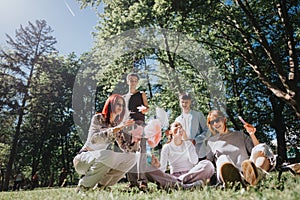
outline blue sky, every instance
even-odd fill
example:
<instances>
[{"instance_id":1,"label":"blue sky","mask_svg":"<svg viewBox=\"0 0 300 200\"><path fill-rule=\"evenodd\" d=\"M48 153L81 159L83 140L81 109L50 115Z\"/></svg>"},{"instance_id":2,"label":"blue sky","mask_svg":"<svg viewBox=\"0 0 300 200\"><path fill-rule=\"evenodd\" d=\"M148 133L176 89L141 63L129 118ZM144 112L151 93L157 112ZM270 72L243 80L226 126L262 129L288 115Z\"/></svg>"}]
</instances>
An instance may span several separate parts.
<instances>
[{"instance_id":1,"label":"blue sky","mask_svg":"<svg viewBox=\"0 0 300 200\"><path fill-rule=\"evenodd\" d=\"M0 43L1 47L6 46L6 34L10 35L13 39L15 36L15 30L20 28L20 25L27 26L29 21L35 23L36 20L41 19L46 20L48 25L55 31L51 34L58 40L56 47L60 53L65 55L74 52L79 56L83 52L89 51L93 44L93 39L91 33L95 30L94 28L97 23L97 17L95 11L88 7L88 8L81 10L80 8L80 4L74 0L0 0Z\"/></svg>"}]
</instances>

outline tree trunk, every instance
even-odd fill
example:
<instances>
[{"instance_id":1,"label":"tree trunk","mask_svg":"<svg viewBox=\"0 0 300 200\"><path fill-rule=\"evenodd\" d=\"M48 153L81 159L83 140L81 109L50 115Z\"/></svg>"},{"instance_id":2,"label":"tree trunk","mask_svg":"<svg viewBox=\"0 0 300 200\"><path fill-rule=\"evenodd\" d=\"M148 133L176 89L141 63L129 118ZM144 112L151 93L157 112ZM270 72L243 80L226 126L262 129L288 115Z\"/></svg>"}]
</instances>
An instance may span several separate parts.
<instances>
[{"instance_id":1,"label":"tree trunk","mask_svg":"<svg viewBox=\"0 0 300 200\"><path fill-rule=\"evenodd\" d=\"M277 152L278 156L277 163L278 167L280 165L287 160L286 149L285 132L286 128L284 122L284 117L282 113L283 113L284 103L273 95L270 96L270 101L272 105L273 109L274 116L272 124L272 126L275 130L276 131L277 143Z\"/></svg>"},{"instance_id":2,"label":"tree trunk","mask_svg":"<svg viewBox=\"0 0 300 200\"><path fill-rule=\"evenodd\" d=\"M9 160L6 167L5 178L3 188L4 191L8 191L9 185L9 181L12 174L12 168L17 152L18 141L20 136L21 129L21 125L23 120L24 113L24 109L26 102L26 98L25 96L22 102L22 106L19 112L18 123L17 123L15 135L14 134L9 157Z\"/></svg>"}]
</instances>

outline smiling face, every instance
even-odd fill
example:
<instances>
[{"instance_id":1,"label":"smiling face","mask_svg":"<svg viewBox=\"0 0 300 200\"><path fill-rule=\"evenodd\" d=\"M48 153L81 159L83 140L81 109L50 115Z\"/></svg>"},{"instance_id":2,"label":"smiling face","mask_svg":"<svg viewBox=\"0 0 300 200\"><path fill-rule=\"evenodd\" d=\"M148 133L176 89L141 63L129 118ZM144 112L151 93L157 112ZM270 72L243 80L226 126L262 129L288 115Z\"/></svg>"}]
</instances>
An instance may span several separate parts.
<instances>
[{"instance_id":1,"label":"smiling face","mask_svg":"<svg viewBox=\"0 0 300 200\"><path fill-rule=\"evenodd\" d=\"M215 131L220 132L218 133L222 134L226 132L227 132L226 121L227 120L223 113L219 111L215 110L209 113L207 121L209 129L215 134Z\"/></svg>"},{"instance_id":2,"label":"smiling face","mask_svg":"<svg viewBox=\"0 0 300 200\"><path fill-rule=\"evenodd\" d=\"M182 108L183 112L188 113L190 111L191 105L191 100L185 99L180 99L180 107Z\"/></svg>"},{"instance_id":3,"label":"smiling face","mask_svg":"<svg viewBox=\"0 0 300 200\"><path fill-rule=\"evenodd\" d=\"M222 134L224 132L225 128L225 122L226 118L218 117L212 117L210 121L211 122L209 122L212 127L213 128L218 131L218 132Z\"/></svg>"}]
</instances>

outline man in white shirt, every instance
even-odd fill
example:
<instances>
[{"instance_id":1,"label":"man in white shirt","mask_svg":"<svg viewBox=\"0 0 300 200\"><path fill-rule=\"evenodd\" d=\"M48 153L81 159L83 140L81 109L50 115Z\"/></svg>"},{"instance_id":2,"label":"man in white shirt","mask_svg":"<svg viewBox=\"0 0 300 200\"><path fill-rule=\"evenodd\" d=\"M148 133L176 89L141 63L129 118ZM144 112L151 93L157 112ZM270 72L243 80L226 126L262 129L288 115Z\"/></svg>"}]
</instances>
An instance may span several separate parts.
<instances>
[{"instance_id":1,"label":"man in white shirt","mask_svg":"<svg viewBox=\"0 0 300 200\"><path fill-rule=\"evenodd\" d=\"M181 115L176 118L175 121L180 122L186 132L186 138L182 138L185 140L190 140L195 145L199 160L201 160L205 158L206 154L206 149L205 144L207 139L210 135L210 133L207 126L205 117L202 112L196 111L191 109L192 100L190 94L186 93L179 95L180 108L181 106L182 111Z\"/></svg>"}]
</instances>

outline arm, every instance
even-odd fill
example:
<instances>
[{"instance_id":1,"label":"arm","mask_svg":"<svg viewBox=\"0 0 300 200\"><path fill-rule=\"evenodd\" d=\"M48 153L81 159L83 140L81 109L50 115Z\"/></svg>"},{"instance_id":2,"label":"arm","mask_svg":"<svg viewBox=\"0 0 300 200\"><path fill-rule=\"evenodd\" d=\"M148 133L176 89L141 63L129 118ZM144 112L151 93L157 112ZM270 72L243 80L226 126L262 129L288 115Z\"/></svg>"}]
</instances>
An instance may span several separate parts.
<instances>
[{"instance_id":1,"label":"arm","mask_svg":"<svg viewBox=\"0 0 300 200\"><path fill-rule=\"evenodd\" d=\"M167 168L168 156L168 150L169 152L168 144L165 144L162 149L161 154L160 161L160 165L159 169L164 172L165 172Z\"/></svg>"},{"instance_id":2,"label":"arm","mask_svg":"<svg viewBox=\"0 0 300 200\"><path fill-rule=\"evenodd\" d=\"M259 144L260 143L256 137L255 135L256 129L255 127L250 124L248 124L248 123L244 125L244 127L249 134L251 138L254 145L255 146Z\"/></svg>"},{"instance_id":3,"label":"arm","mask_svg":"<svg viewBox=\"0 0 300 200\"><path fill-rule=\"evenodd\" d=\"M142 92L143 105L147 108L141 112L143 113L141 114L145 114L149 111L149 107L147 97L145 92Z\"/></svg>"},{"instance_id":4,"label":"arm","mask_svg":"<svg viewBox=\"0 0 300 200\"><path fill-rule=\"evenodd\" d=\"M193 142L188 141L187 140L185 144L187 145L188 155L189 161L193 164L197 164L198 162L198 157L195 147L192 143Z\"/></svg>"},{"instance_id":5,"label":"arm","mask_svg":"<svg viewBox=\"0 0 300 200\"><path fill-rule=\"evenodd\" d=\"M151 159L151 165L157 168L159 168L161 166L159 161L157 157L156 156L152 154Z\"/></svg>"},{"instance_id":6,"label":"arm","mask_svg":"<svg viewBox=\"0 0 300 200\"><path fill-rule=\"evenodd\" d=\"M210 135L210 131L209 133L208 128L207 126L205 117L202 112L197 112L197 122L199 126L198 127L197 134L196 132L195 139L196 143L201 143L205 140L204 139L209 137Z\"/></svg>"},{"instance_id":7,"label":"arm","mask_svg":"<svg viewBox=\"0 0 300 200\"><path fill-rule=\"evenodd\" d=\"M117 133L119 133L124 127L133 125L134 123L134 121L133 120L129 120L116 126L117 127L108 128L104 125L104 121L101 115L97 114L99 115L95 115L92 120L89 131L88 139L92 144L99 143L108 143L114 141L117 137Z\"/></svg>"}]
</instances>

